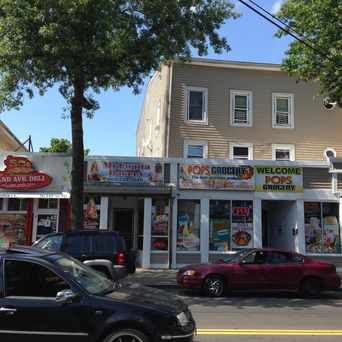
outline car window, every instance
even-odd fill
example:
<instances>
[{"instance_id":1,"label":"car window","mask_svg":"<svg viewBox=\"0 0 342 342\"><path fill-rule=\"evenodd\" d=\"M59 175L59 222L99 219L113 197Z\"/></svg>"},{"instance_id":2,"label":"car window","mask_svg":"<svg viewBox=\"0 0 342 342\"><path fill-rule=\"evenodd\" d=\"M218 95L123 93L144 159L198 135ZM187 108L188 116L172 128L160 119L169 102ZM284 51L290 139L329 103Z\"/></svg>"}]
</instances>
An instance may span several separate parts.
<instances>
[{"instance_id":1,"label":"car window","mask_svg":"<svg viewBox=\"0 0 342 342\"><path fill-rule=\"evenodd\" d=\"M273 253L272 251L269 260L270 264L285 264L289 263L290 255L289 253L281 252L274 251Z\"/></svg>"},{"instance_id":2,"label":"car window","mask_svg":"<svg viewBox=\"0 0 342 342\"><path fill-rule=\"evenodd\" d=\"M254 251L246 256L243 260L244 260L244 264L265 264L266 262L266 252L262 251Z\"/></svg>"},{"instance_id":3,"label":"car window","mask_svg":"<svg viewBox=\"0 0 342 342\"><path fill-rule=\"evenodd\" d=\"M303 263L304 261L304 257L302 255L296 254L291 254L290 257L289 262L292 263Z\"/></svg>"},{"instance_id":4,"label":"car window","mask_svg":"<svg viewBox=\"0 0 342 342\"><path fill-rule=\"evenodd\" d=\"M5 266L4 268L5 272L4 276L5 282L5 296L30 297L51 297L55 298L58 292L70 288L68 284L59 276L47 268L38 264L26 261L9 260L5 260Z\"/></svg>"},{"instance_id":5,"label":"car window","mask_svg":"<svg viewBox=\"0 0 342 342\"><path fill-rule=\"evenodd\" d=\"M99 234L94 236L93 241L93 245L94 251L98 253L99 252L106 254L108 253L111 254L115 253L117 249L116 237L114 235L110 234Z\"/></svg>"},{"instance_id":6,"label":"car window","mask_svg":"<svg viewBox=\"0 0 342 342\"><path fill-rule=\"evenodd\" d=\"M80 255L85 253L89 251L90 249L90 238L91 237L78 234L74 234L76 235L68 235L66 236L64 248L66 252L72 255Z\"/></svg>"},{"instance_id":7,"label":"car window","mask_svg":"<svg viewBox=\"0 0 342 342\"><path fill-rule=\"evenodd\" d=\"M53 235L55 236L51 236L44 238L36 243L33 247L38 248L50 251L59 251L60 249L63 237L62 235Z\"/></svg>"}]
</instances>

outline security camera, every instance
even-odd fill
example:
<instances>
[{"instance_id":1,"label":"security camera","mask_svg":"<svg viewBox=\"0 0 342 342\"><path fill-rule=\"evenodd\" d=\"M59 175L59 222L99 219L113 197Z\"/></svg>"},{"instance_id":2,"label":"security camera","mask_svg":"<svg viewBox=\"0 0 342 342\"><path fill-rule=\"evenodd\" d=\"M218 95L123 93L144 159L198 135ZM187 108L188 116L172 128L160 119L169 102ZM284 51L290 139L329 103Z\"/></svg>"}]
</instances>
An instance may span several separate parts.
<instances>
[{"instance_id":1,"label":"security camera","mask_svg":"<svg viewBox=\"0 0 342 342\"><path fill-rule=\"evenodd\" d=\"M327 161L329 161L334 158L336 158L336 154L337 155L335 150L331 148L326 148L328 149L325 149L324 153L324 157L325 157Z\"/></svg>"},{"instance_id":2,"label":"security camera","mask_svg":"<svg viewBox=\"0 0 342 342\"><path fill-rule=\"evenodd\" d=\"M336 107L337 103L338 102L332 102L330 98L328 97L327 97L323 99L323 106L328 110L332 110Z\"/></svg>"}]
</instances>

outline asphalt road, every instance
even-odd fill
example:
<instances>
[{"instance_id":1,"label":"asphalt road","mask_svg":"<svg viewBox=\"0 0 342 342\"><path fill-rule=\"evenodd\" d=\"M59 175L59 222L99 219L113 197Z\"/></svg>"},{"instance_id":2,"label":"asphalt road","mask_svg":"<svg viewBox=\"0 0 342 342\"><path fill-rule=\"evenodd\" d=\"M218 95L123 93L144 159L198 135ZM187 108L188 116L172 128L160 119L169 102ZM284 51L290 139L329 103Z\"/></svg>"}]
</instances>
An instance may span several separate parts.
<instances>
[{"instance_id":1,"label":"asphalt road","mask_svg":"<svg viewBox=\"0 0 342 342\"><path fill-rule=\"evenodd\" d=\"M173 292L181 297L189 304L194 317L197 323L199 335L196 337L196 341L236 341L243 342L251 341L256 342L261 341L265 342L272 341L283 342L292 341L309 342L324 341L342 341L342 291L334 293L325 293L318 299L304 299L298 296L289 294L273 294L257 295L253 294L233 295L224 298L212 299L175 290Z\"/></svg>"}]
</instances>

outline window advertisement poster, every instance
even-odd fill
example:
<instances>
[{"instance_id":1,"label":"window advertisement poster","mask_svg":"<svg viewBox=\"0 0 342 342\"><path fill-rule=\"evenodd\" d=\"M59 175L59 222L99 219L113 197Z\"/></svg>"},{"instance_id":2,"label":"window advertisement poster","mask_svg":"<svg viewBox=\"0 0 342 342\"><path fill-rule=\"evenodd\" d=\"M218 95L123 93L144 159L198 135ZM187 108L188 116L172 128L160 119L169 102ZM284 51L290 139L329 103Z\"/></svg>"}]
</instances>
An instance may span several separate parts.
<instances>
[{"instance_id":1,"label":"window advertisement poster","mask_svg":"<svg viewBox=\"0 0 342 342\"><path fill-rule=\"evenodd\" d=\"M95 230L99 229L100 221L100 205L101 199L98 195L98 197L86 197L85 199L84 212L84 229L89 230Z\"/></svg>"},{"instance_id":2,"label":"window advertisement poster","mask_svg":"<svg viewBox=\"0 0 342 342\"><path fill-rule=\"evenodd\" d=\"M255 166L256 180L256 186L255 184L256 191L263 192L304 192L303 183L303 169L299 167L281 167L259 166Z\"/></svg>"},{"instance_id":3,"label":"window advertisement poster","mask_svg":"<svg viewBox=\"0 0 342 342\"><path fill-rule=\"evenodd\" d=\"M178 200L178 216L177 239L177 251L200 251L200 200Z\"/></svg>"},{"instance_id":4,"label":"window advertisement poster","mask_svg":"<svg viewBox=\"0 0 342 342\"><path fill-rule=\"evenodd\" d=\"M0 248L6 248L11 245L16 244L25 244L25 228L26 214L6 214L0 213Z\"/></svg>"},{"instance_id":5,"label":"window advertisement poster","mask_svg":"<svg viewBox=\"0 0 342 342\"><path fill-rule=\"evenodd\" d=\"M57 221L58 217L57 214L38 214L37 227L37 239L38 239L47 234L53 233L57 232Z\"/></svg>"},{"instance_id":6,"label":"window advertisement poster","mask_svg":"<svg viewBox=\"0 0 342 342\"><path fill-rule=\"evenodd\" d=\"M340 241L340 228L338 220L338 203L322 203L323 207L323 253L337 253L341 252Z\"/></svg>"},{"instance_id":7,"label":"window advertisement poster","mask_svg":"<svg viewBox=\"0 0 342 342\"><path fill-rule=\"evenodd\" d=\"M216 200L210 200L210 223L209 221L210 230L209 239L210 251L214 251L225 252L230 250L230 239L231 235L230 228L230 201Z\"/></svg>"},{"instance_id":8,"label":"window advertisement poster","mask_svg":"<svg viewBox=\"0 0 342 342\"><path fill-rule=\"evenodd\" d=\"M118 185L147 186L156 186L163 185L164 181L163 163L144 162L104 159L91 159L87 161L87 182L99 182L110 183Z\"/></svg>"},{"instance_id":9,"label":"window advertisement poster","mask_svg":"<svg viewBox=\"0 0 342 342\"><path fill-rule=\"evenodd\" d=\"M304 205L305 227L305 237L306 253L321 253L322 236L321 213L321 203L317 202L305 202Z\"/></svg>"},{"instance_id":10,"label":"window advertisement poster","mask_svg":"<svg viewBox=\"0 0 342 342\"><path fill-rule=\"evenodd\" d=\"M218 190L254 190L255 188L254 168L250 166L242 166L199 164L181 164L179 171L179 187L182 189Z\"/></svg>"},{"instance_id":11,"label":"window advertisement poster","mask_svg":"<svg viewBox=\"0 0 342 342\"><path fill-rule=\"evenodd\" d=\"M232 248L253 248L253 201L232 201Z\"/></svg>"},{"instance_id":12,"label":"window advertisement poster","mask_svg":"<svg viewBox=\"0 0 342 342\"><path fill-rule=\"evenodd\" d=\"M152 251L167 251L168 249L169 220L169 206L167 200L153 200L152 205L152 217L151 224L152 222L151 233L151 247Z\"/></svg>"}]
</instances>

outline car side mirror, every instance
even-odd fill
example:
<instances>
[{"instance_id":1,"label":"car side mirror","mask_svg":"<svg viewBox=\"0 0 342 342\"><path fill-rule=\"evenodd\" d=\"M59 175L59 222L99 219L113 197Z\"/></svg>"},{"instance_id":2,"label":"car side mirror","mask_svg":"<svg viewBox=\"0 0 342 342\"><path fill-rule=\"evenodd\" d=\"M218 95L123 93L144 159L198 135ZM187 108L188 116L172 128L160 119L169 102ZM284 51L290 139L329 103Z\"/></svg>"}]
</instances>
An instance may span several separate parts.
<instances>
[{"instance_id":1,"label":"car side mirror","mask_svg":"<svg viewBox=\"0 0 342 342\"><path fill-rule=\"evenodd\" d=\"M66 304L71 304L74 300L78 298L78 295L73 292L72 290L68 289L64 290L63 290L57 293L56 297L56 301L57 303Z\"/></svg>"}]
</instances>

